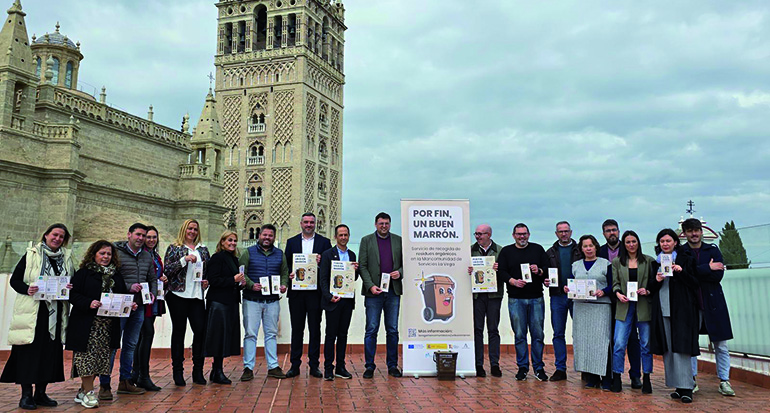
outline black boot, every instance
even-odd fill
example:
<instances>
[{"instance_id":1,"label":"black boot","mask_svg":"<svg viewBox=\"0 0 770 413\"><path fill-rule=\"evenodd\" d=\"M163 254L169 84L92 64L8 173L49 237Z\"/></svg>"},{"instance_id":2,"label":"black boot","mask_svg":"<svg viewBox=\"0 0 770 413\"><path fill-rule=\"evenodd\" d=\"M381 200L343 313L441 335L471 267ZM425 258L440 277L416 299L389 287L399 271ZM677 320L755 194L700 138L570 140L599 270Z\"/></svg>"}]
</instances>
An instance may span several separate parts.
<instances>
[{"instance_id":1,"label":"black boot","mask_svg":"<svg viewBox=\"0 0 770 413\"><path fill-rule=\"evenodd\" d=\"M161 389L159 386L155 385L152 381L148 376L140 375L139 375L135 383L136 386L139 387L143 388L149 391L160 391Z\"/></svg>"},{"instance_id":2,"label":"black boot","mask_svg":"<svg viewBox=\"0 0 770 413\"><path fill-rule=\"evenodd\" d=\"M642 394L651 394L652 392L652 388L650 378L650 374L648 373L644 373L643 376Z\"/></svg>"},{"instance_id":3,"label":"black boot","mask_svg":"<svg viewBox=\"0 0 770 413\"><path fill-rule=\"evenodd\" d=\"M22 384L21 387L22 390L21 397L19 404L19 408L26 410L35 410L37 407L33 397L33 392L32 385L28 384Z\"/></svg>"},{"instance_id":4,"label":"black boot","mask_svg":"<svg viewBox=\"0 0 770 413\"><path fill-rule=\"evenodd\" d=\"M212 371L210 375L210 380L214 383L220 384L224 384L228 385L232 383L232 382L224 373L222 368L215 369L217 370L212 369Z\"/></svg>"},{"instance_id":5,"label":"black boot","mask_svg":"<svg viewBox=\"0 0 770 413\"><path fill-rule=\"evenodd\" d=\"M612 384L611 391L614 392L618 393L622 391L622 387L621 376L619 373L614 373L613 371L612 378Z\"/></svg>"},{"instance_id":6,"label":"black boot","mask_svg":"<svg viewBox=\"0 0 770 413\"><path fill-rule=\"evenodd\" d=\"M185 386L186 384L185 380L184 379L183 370L181 369L174 369L173 372L173 380L175 385L178 386Z\"/></svg>"},{"instance_id":7,"label":"black boot","mask_svg":"<svg viewBox=\"0 0 770 413\"><path fill-rule=\"evenodd\" d=\"M192 379L193 383L202 385L206 385L208 383L207 382L204 377L203 373L203 369L201 365L195 366L194 364L192 374Z\"/></svg>"},{"instance_id":8,"label":"black boot","mask_svg":"<svg viewBox=\"0 0 770 413\"><path fill-rule=\"evenodd\" d=\"M47 384L38 384L35 386L34 399L36 406L55 407L59 404L54 400L47 396L46 391Z\"/></svg>"}]
</instances>

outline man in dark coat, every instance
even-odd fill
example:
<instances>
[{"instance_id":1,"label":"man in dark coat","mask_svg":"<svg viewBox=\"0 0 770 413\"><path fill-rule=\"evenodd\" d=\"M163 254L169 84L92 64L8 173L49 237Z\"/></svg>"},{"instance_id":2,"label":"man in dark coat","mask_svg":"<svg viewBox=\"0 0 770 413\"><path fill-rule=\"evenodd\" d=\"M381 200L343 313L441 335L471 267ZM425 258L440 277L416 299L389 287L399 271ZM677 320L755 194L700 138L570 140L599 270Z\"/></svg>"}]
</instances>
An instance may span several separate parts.
<instances>
[{"instance_id":1,"label":"man in dark coat","mask_svg":"<svg viewBox=\"0 0 770 413\"><path fill-rule=\"evenodd\" d=\"M292 290L289 283L288 294L289 307L292 331L291 337L290 370L285 373L287 378L298 376L303 350L304 331L306 319L309 332L308 355L308 362L311 376L318 378L324 377L319 368L320 362L321 326L322 313L320 289L303 291ZM293 272L293 254L316 254L317 262L320 263L321 253L331 248L330 240L316 233L316 216L312 213L306 213L302 215L300 224L302 229L301 233L287 240L285 251L286 259L290 272Z\"/></svg>"},{"instance_id":2,"label":"man in dark coat","mask_svg":"<svg viewBox=\"0 0 770 413\"><path fill-rule=\"evenodd\" d=\"M712 244L702 243L703 234L702 223L697 218L689 218L682 223L682 229L687 239L687 243L682 248L686 251L690 251L696 259L696 274L700 287L698 294L699 308L702 315L702 322L699 333L708 335L715 352L716 360L717 374L720 380L719 392L727 397L736 395L729 382L730 358L727 341L733 338L729 313L720 282L724 275L725 268L722 255L718 247ZM697 376L697 358L693 356L693 376Z\"/></svg>"}]
</instances>

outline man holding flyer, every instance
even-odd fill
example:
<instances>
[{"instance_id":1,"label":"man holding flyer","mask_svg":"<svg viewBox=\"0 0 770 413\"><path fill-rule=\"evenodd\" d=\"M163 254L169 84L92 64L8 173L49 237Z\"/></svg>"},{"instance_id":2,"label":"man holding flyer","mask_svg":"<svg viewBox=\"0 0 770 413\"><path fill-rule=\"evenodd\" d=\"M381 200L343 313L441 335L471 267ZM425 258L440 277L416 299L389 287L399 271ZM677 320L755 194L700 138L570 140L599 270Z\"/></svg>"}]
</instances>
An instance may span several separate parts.
<instances>
[{"instance_id":1,"label":"man holding flyer","mask_svg":"<svg viewBox=\"0 0 770 413\"><path fill-rule=\"evenodd\" d=\"M483 334L485 318L487 323L489 354L491 373L493 377L502 377L502 372L499 366L500 352L500 337L498 328L500 319L502 299L504 294L505 285L497 278L497 291L486 293L473 293L474 344L476 371L476 377L486 377L486 372L483 367L484 361L484 345ZM493 271L499 270L497 260L500 248L492 239L492 227L486 224L482 224L476 227L474 234L476 241L471 247L471 257L482 257L487 256L494 257ZM474 271L473 267L469 267L469 275Z\"/></svg>"},{"instance_id":2,"label":"man holding flyer","mask_svg":"<svg viewBox=\"0 0 770 413\"><path fill-rule=\"evenodd\" d=\"M375 233L364 236L360 243L360 270L363 283L362 293L365 297L366 323L364 343L366 367L363 377L369 379L373 378L376 366L374 362L381 316L383 312L387 338L386 342L388 374L394 377L401 377L402 373L398 366L398 344L399 340L398 327L400 300L403 291L401 278L403 269L402 256L402 242L401 237L390 232L391 218L387 213L381 212L375 218ZM381 288L383 279L389 280L387 292Z\"/></svg>"},{"instance_id":3,"label":"man holding flyer","mask_svg":"<svg viewBox=\"0 0 770 413\"><path fill-rule=\"evenodd\" d=\"M536 378L540 381L547 381L548 377L544 370L544 364L542 360L544 344L544 308L543 285L548 283L546 277L548 262L548 258L542 246L538 244L529 242L530 234L527 225L520 223L515 225L513 233L515 244L504 247L500 252L498 258L498 278L507 285L509 313L514 334L518 371L515 377L519 381L526 380L530 365L527 341L527 332L531 333L532 363Z\"/></svg>"},{"instance_id":4,"label":"man holding flyer","mask_svg":"<svg viewBox=\"0 0 770 413\"><path fill-rule=\"evenodd\" d=\"M336 245L324 252L321 256L321 261L319 271L319 287L322 297L322 306L326 314L326 327L324 343L324 380L333 380L335 376L345 379L351 379L352 375L346 370L345 356L347 343L347 336L355 304L355 297L343 298L338 295L332 295L331 288L333 283L332 276L332 264L344 263L353 267L355 273L354 280L358 276L358 265L355 252L347 248L350 234L349 226L340 223L335 229L335 235ZM334 365L336 349L336 371Z\"/></svg>"},{"instance_id":5,"label":"man holding flyer","mask_svg":"<svg viewBox=\"0 0 770 413\"><path fill-rule=\"evenodd\" d=\"M157 279L153 259L149 252L143 248L148 227L140 223L135 223L128 228L127 241L121 241L114 244L120 264L119 270L125 282L127 290L134 295L134 301L138 307L136 311L131 311L129 316L120 319L120 323L122 335L122 343L120 359L120 380L118 390L118 394L145 394L145 389L135 386L132 382L133 356L137 345L144 320L145 308L141 293L141 284L146 282L151 291L157 291ZM100 380L99 400L111 400L110 375L101 375ZM111 367L114 363L115 351L114 350L110 361ZM150 302L154 301L154 296L150 294Z\"/></svg>"},{"instance_id":6,"label":"man holding flyer","mask_svg":"<svg viewBox=\"0 0 770 413\"><path fill-rule=\"evenodd\" d=\"M289 309L292 329L291 338L291 352L290 357L291 367L286 373L287 378L298 376L303 350L304 332L306 319L309 332L308 355L308 363L311 376L321 378L323 373L319 370L320 362L321 324L322 317L321 294L316 284L315 288L307 290L294 289L291 282L288 286ZM330 240L316 233L316 218L314 214L309 212L302 215L300 224L302 229L301 233L287 240L285 254L290 273L296 278L298 274L294 274L296 269L294 265L295 254L315 254L316 264L320 262L321 253L331 248Z\"/></svg>"}]
</instances>

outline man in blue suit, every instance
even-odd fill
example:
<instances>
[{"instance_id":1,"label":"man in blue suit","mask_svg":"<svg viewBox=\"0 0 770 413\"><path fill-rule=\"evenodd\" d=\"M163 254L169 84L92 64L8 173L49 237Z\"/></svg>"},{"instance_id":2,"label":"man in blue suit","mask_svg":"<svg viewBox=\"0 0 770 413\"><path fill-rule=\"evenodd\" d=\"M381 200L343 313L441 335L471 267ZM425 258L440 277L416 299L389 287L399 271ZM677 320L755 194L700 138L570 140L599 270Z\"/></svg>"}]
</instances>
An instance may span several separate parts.
<instances>
[{"instance_id":1,"label":"man in blue suit","mask_svg":"<svg viewBox=\"0 0 770 413\"><path fill-rule=\"evenodd\" d=\"M292 332L291 337L290 369L286 374L287 379L298 375L303 351L304 331L306 319L309 331L308 362L311 376L318 378L324 377L319 368L320 364L321 322L322 314L320 289L303 291L291 290L291 282L288 286L288 298ZM330 240L316 233L316 216L309 212L302 215L300 224L302 232L287 240L285 249L286 259L291 273L293 274L293 254L317 254L317 260L320 264L321 253L331 248Z\"/></svg>"}]
</instances>

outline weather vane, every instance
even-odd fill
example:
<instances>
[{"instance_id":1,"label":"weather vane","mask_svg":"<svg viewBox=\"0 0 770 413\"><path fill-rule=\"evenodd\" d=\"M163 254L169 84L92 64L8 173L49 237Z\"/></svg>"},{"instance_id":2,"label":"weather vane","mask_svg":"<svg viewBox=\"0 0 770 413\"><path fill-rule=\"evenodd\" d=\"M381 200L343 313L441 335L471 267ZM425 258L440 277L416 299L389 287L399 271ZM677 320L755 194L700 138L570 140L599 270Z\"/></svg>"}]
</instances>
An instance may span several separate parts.
<instances>
[{"instance_id":1,"label":"weather vane","mask_svg":"<svg viewBox=\"0 0 770 413\"><path fill-rule=\"evenodd\" d=\"M687 203L688 209L685 211L692 217L694 213L695 212L697 212L693 209L694 207L694 202L691 200L690 199Z\"/></svg>"},{"instance_id":2,"label":"weather vane","mask_svg":"<svg viewBox=\"0 0 770 413\"><path fill-rule=\"evenodd\" d=\"M207 76L210 82L210 89L212 88L214 79L215 79L212 73L210 72L208 76Z\"/></svg>"}]
</instances>

